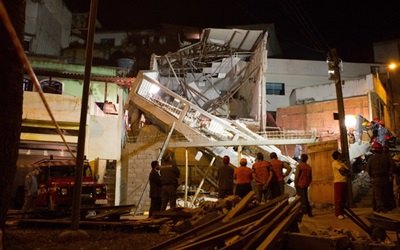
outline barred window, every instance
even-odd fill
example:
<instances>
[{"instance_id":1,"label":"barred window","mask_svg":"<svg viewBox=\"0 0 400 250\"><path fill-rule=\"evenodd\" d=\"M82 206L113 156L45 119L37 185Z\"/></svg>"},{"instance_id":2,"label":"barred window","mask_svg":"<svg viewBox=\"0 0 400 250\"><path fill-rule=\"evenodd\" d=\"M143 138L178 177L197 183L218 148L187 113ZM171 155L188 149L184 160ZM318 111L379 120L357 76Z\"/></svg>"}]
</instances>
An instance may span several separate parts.
<instances>
[{"instance_id":1,"label":"barred window","mask_svg":"<svg viewBox=\"0 0 400 250\"><path fill-rule=\"evenodd\" d=\"M62 82L61 82L57 80L46 79L46 80L41 81L40 84L41 87L43 92L45 93L62 94L63 90L63 86Z\"/></svg>"}]
</instances>

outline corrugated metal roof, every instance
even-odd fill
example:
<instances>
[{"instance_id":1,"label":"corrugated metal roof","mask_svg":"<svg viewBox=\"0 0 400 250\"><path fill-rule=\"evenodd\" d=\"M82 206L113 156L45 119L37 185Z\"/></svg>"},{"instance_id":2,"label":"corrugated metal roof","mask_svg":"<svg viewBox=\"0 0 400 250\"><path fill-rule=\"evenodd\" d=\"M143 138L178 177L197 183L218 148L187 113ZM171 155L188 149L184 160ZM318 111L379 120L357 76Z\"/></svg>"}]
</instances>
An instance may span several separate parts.
<instances>
[{"instance_id":1,"label":"corrugated metal roof","mask_svg":"<svg viewBox=\"0 0 400 250\"><path fill-rule=\"evenodd\" d=\"M77 79L84 80L84 72L85 68L84 65L72 64L65 63L56 61L50 59L46 59L30 58L30 62L34 70L37 75L41 75L58 77L72 79ZM116 67L96 66L91 66L91 80L118 84L123 87L130 87L136 78L130 77L121 76L121 69Z\"/></svg>"},{"instance_id":2,"label":"corrugated metal roof","mask_svg":"<svg viewBox=\"0 0 400 250\"><path fill-rule=\"evenodd\" d=\"M50 70L59 72L63 72L73 74L84 74L85 67L84 65L70 64L59 62L43 60L34 59L30 59L30 62L33 68L35 69ZM117 68L109 67L104 67L92 66L91 69L91 74L94 75L101 76L116 77L117 75Z\"/></svg>"}]
</instances>

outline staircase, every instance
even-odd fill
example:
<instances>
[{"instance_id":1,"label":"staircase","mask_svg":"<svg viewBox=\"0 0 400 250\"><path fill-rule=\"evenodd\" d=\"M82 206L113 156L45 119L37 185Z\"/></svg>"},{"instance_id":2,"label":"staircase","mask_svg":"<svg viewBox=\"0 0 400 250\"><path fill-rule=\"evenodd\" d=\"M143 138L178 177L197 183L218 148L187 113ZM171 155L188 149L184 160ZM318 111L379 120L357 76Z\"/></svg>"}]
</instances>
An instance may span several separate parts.
<instances>
[{"instance_id":1,"label":"staircase","mask_svg":"<svg viewBox=\"0 0 400 250\"><path fill-rule=\"evenodd\" d=\"M289 163L293 167L298 164L292 158L284 155L281 152L275 145L300 144L306 144L316 142L316 131L276 131L261 133L256 133L248 129L243 123L218 117L213 115L187 100L164 86L157 81L158 72L154 71L141 71L138 75L131 89L129 99L129 103L139 109L148 116L156 120L164 126L164 131L167 131L170 126L175 122L175 129L180 135L172 139L167 147L205 147L217 156L222 157L229 154L232 162L238 162L239 158L244 157L252 162L255 159L242 148L250 149L254 152L276 152L280 159Z\"/></svg>"}]
</instances>

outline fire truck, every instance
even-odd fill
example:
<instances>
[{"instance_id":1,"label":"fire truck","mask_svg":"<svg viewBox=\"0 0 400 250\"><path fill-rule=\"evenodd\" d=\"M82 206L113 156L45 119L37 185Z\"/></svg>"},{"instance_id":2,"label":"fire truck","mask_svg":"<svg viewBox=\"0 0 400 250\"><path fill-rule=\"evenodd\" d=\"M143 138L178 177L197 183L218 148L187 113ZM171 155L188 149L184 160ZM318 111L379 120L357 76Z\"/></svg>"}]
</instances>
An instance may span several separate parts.
<instances>
[{"instance_id":1,"label":"fire truck","mask_svg":"<svg viewBox=\"0 0 400 250\"><path fill-rule=\"evenodd\" d=\"M35 200L35 206L38 208L47 208L50 210L55 210L65 208L70 208L72 205L76 172L76 161L73 159L54 159L51 157L48 159L43 159L31 165L34 168L39 168L41 173L37 176L38 184L38 192L37 197ZM107 204L107 186L102 183L98 183L97 179L92 170L87 160L85 160L83 166L81 202L81 207L88 207Z\"/></svg>"}]
</instances>

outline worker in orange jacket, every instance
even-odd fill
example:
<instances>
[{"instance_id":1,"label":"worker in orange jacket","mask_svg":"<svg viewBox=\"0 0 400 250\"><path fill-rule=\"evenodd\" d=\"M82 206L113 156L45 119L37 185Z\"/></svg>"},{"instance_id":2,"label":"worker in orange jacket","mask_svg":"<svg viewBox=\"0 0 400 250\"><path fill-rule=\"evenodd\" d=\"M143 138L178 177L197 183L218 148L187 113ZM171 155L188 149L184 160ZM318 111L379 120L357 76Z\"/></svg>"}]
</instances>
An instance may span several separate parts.
<instances>
[{"instance_id":1,"label":"worker in orange jacket","mask_svg":"<svg viewBox=\"0 0 400 250\"><path fill-rule=\"evenodd\" d=\"M236 195L242 198L246 196L252 189L251 183L253 178L252 177L252 171L251 169L247 167L247 160L243 157L240 161L240 167L236 168L234 172L234 179L236 183L236 188L235 195Z\"/></svg>"}]
</instances>

